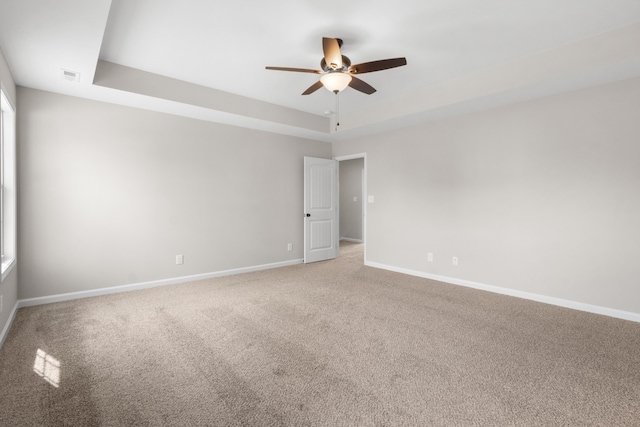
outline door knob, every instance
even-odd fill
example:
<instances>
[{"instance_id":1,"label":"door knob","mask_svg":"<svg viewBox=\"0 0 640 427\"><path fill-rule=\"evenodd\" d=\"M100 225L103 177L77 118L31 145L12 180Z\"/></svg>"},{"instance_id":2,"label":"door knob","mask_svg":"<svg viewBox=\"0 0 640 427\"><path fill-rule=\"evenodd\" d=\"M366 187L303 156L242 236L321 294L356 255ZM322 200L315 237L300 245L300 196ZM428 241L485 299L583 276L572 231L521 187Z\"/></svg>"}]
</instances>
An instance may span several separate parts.
<instances>
[{"instance_id":1,"label":"door knob","mask_svg":"<svg viewBox=\"0 0 640 427\"><path fill-rule=\"evenodd\" d=\"M307 212L306 217L310 217L312 215L308 213Z\"/></svg>"}]
</instances>

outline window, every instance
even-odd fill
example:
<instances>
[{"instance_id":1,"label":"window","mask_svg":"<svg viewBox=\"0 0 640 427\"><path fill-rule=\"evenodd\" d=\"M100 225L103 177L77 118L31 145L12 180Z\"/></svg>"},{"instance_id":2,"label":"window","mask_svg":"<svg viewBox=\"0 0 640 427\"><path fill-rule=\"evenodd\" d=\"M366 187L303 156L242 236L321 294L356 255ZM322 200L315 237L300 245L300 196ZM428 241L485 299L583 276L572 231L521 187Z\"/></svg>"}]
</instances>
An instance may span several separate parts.
<instances>
[{"instance_id":1,"label":"window","mask_svg":"<svg viewBox=\"0 0 640 427\"><path fill-rule=\"evenodd\" d=\"M16 117L15 110L0 87L0 252L2 259L2 277L3 281L15 264L16 256L16 236L17 232L16 211Z\"/></svg>"}]
</instances>

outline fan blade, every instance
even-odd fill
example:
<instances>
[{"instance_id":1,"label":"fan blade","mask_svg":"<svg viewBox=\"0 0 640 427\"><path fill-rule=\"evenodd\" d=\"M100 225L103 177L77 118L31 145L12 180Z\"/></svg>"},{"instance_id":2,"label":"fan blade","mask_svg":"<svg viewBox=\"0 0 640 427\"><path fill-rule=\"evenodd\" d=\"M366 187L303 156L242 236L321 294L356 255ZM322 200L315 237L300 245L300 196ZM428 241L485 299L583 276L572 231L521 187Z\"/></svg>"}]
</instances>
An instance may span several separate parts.
<instances>
[{"instance_id":1,"label":"fan blade","mask_svg":"<svg viewBox=\"0 0 640 427\"><path fill-rule=\"evenodd\" d=\"M352 74L359 74L372 72L384 70L397 67L403 66L407 64L406 58L402 57L403 58L397 58L381 60L369 62L354 65L348 70Z\"/></svg>"},{"instance_id":2,"label":"fan blade","mask_svg":"<svg viewBox=\"0 0 640 427\"><path fill-rule=\"evenodd\" d=\"M340 50L340 45L337 39L323 37L323 46L324 58L327 65L332 69L337 69L342 68L342 56Z\"/></svg>"},{"instance_id":3,"label":"fan blade","mask_svg":"<svg viewBox=\"0 0 640 427\"><path fill-rule=\"evenodd\" d=\"M320 74L323 72L320 70L316 70L299 68L279 67L274 67L269 66L265 67L267 70L286 71L297 72L312 73L316 74Z\"/></svg>"},{"instance_id":4,"label":"fan blade","mask_svg":"<svg viewBox=\"0 0 640 427\"><path fill-rule=\"evenodd\" d=\"M301 94L304 95L308 95L318 90L319 88L323 87L323 85L321 81L317 81L316 83L309 87L306 91Z\"/></svg>"},{"instance_id":5,"label":"fan blade","mask_svg":"<svg viewBox=\"0 0 640 427\"><path fill-rule=\"evenodd\" d=\"M352 76L352 80L350 81L349 86L354 89L369 95L374 93L377 90L371 86L367 83L357 78Z\"/></svg>"}]
</instances>

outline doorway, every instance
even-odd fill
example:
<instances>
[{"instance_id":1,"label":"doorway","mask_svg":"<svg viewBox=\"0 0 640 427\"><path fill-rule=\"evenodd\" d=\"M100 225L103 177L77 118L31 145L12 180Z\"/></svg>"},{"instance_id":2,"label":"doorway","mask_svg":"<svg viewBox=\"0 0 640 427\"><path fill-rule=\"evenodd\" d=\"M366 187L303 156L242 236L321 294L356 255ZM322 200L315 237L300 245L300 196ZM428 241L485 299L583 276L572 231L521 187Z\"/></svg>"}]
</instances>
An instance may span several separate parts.
<instances>
[{"instance_id":1,"label":"doorway","mask_svg":"<svg viewBox=\"0 0 640 427\"><path fill-rule=\"evenodd\" d=\"M339 236L341 248L346 245L357 245L363 247L363 263L366 259L366 153L337 157L334 159L338 161L339 173Z\"/></svg>"}]
</instances>

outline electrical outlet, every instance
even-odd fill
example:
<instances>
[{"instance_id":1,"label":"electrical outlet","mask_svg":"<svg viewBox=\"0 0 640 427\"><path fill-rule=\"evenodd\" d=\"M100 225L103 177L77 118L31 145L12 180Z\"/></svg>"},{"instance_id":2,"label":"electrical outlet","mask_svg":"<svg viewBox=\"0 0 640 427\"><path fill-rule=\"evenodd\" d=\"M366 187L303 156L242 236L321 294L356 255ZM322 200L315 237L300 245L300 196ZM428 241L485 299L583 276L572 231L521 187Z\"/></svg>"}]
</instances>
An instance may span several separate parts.
<instances>
[{"instance_id":1,"label":"electrical outlet","mask_svg":"<svg viewBox=\"0 0 640 427\"><path fill-rule=\"evenodd\" d=\"M176 255L176 265L182 265L184 262L184 255Z\"/></svg>"},{"instance_id":2,"label":"electrical outlet","mask_svg":"<svg viewBox=\"0 0 640 427\"><path fill-rule=\"evenodd\" d=\"M455 257L455 255L452 259L452 265L457 266L458 264L458 257Z\"/></svg>"},{"instance_id":3,"label":"electrical outlet","mask_svg":"<svg viewBox=\"0 0 640 427\"><path fill-rule=\"evenodd\" d=\"M429 262L433 262L433 253L429 252L427 255L427 261Z\"/></svg>"},{"instance_id":4,"label":"electrical outlet","mask_svg":"<svg viewBox=\"0 0 640 427\"><path fill-rule=\"evenodd\" d=\"M292 243L288 243L287 246L287 251L292 251Z\"/></svg>"}]
</instances>

